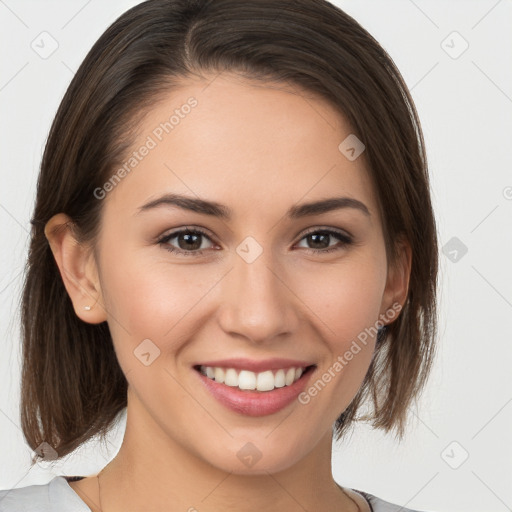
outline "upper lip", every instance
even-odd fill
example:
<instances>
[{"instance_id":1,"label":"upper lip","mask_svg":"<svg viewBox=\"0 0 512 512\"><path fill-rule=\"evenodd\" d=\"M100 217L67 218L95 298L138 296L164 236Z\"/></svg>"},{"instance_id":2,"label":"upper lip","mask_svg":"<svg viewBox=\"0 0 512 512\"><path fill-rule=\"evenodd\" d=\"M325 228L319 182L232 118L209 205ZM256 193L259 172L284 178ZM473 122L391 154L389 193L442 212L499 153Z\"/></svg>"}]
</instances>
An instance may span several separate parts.
<instances>
[{"instance_id":1,"label":"upper lip","mask_svg":"<svg viewBox=\"0 0 512 512\"><path fill-rule=\"evenodd\" d=\"M305 368L314 364L307 361L303 361L281 358L276 358L261 360L256 360L244 358L232 358L230 359L226 359L211 361L207 361L199 363L196 366L231 368L242 370L247 370L255 372L261 372L267 370L274 370L290 368Z\"/></svg>"}]
</instances>

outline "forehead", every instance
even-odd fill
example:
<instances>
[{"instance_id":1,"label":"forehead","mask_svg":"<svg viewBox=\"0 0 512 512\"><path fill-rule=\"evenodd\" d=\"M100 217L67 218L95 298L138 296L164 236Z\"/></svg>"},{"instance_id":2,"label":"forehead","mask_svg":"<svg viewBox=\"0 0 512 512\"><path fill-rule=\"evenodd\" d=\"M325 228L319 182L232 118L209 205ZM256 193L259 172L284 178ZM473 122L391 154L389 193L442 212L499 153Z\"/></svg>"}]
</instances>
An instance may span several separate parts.
<instances>
[{"instance_id":1,"label":"forehead","mask_svg":"<svg viewBox=\"0 0 512 512\"><path fill-rule=\"evenodd\" d=\"M170 191L229 204L234 212L244 216L256 208L278 211L280 203L288 206L301 200L331 197L342 194L362 200L376 217L376 205L372 187L365 165L364 154L352 162L338 147L353 131L342 115L325 100L293 85L278 83L264 83L251 81L232 74L221 74L207 79L186 82L171 91L150 110L140 124L135 142L124 162L124 177L109 194L109 202L135 209L145 201Z\"/></svg>"}]
</instances>

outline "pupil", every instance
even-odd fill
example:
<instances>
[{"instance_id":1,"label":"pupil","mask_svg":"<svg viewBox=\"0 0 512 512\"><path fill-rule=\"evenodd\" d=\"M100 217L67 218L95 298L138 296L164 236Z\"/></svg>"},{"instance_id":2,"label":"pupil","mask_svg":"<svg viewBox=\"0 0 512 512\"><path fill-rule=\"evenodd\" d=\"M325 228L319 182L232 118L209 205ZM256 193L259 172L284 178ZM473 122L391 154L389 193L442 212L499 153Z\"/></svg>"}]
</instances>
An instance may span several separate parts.
<instances>
[{"instance_id":1,"label":"pupil","mask_svg":"<svg viewBox=\"0 0 512 512\"><path fill-rule=\"evenodd\" d=\"M194 234L190 234L186 233L188 234L184 234L179 238L180 242L179 244L181 249L196 249L200 248L201 244L199 240L201 235ZM181 240L185 240L187 243L183 244L182 245Z\"/></svg>"},{"instance_id":2,"label":"pupil","mask_svg":"<svg viewBox=\"0 0 512 512\"><path fill-rule=\"evenodd\" d=\"M326 233L318 233L320 234L315 234L309 235L310 241L312 241L314 246L313 248L324 248L329 246L328 240L330 235ZM318 241L320 238L324 241L322 242L327 242L326 244ZM315 244L318 244L319 242L320 247L316 247Z\"/></svg>"}]
</instances>

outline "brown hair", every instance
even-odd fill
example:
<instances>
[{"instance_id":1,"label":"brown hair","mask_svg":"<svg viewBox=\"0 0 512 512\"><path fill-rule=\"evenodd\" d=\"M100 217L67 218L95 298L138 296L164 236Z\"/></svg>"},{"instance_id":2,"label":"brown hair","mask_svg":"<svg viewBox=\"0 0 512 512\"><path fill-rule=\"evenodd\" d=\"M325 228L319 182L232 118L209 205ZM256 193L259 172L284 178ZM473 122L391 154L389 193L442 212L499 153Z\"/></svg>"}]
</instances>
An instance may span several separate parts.
<instances>
[{"instance_id":1,"label":"brown hair","mask_svg":"<svg viewBox=\"0 0 512 512\"><path fill-rule=\"evenodd\" d=\"M337 440L353 424L363 403L373 406L368 416L374 427L403 436L408 408L422 390L430 370L435 352L437 269L438 265L437 236L430 196L426 157L419 119L406 84L390 57L371 35L343 11L324 0L149 0L127 11L108 28L90 50L68 88L51 127L40 170L22 302L23 361L21 391L21 426L32 450L47 442L61 458L98 433L103 439L127 403L127 382L117 360L107 322L92 326L77 318L43 230L50 217L61 212L68 214L80 242L94 242L99 232L102 202L95 197L94 190L106 182L129 147L141 115L178 82L203 73L231 71L256 80L289 83L327 99L333 107L340 110L366 148L365 157L380 207L389 262L396 261L396 241L403 236L412 248L412 265L407 299L399 317L379 334L374 356L359 392L335 423Z\"/></svg>"}]
</instances>

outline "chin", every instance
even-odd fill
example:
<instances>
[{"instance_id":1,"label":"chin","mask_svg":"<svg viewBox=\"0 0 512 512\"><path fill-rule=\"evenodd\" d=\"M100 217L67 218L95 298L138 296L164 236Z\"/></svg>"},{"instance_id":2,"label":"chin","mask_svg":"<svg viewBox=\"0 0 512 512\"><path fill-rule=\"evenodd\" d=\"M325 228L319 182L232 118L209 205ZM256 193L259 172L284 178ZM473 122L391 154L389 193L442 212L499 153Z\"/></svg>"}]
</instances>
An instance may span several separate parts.
<instances>
[{"instance_id":1,"label":"chin","mask_svg":"<svg viewBox=\"0 0 512 512\"><path fill-rule=\"evenodd\" d=\"M247 434L242 437L248 441L233 438L227 443L218 443L216 447L211 447L207 450L199 449L201 456L207 463L223 471L240 475L266 475L285 471L299 462L314 448L316 442L310 439L311 445L308 451L307 435L300 437L294 438L297 434L296 429L292 435L287 435L284 429L280 436L273 437L272 429L265 429L265 433L252 436ZM287 442L282 441L287 438Z\"/></svg>"}]
</instances>

